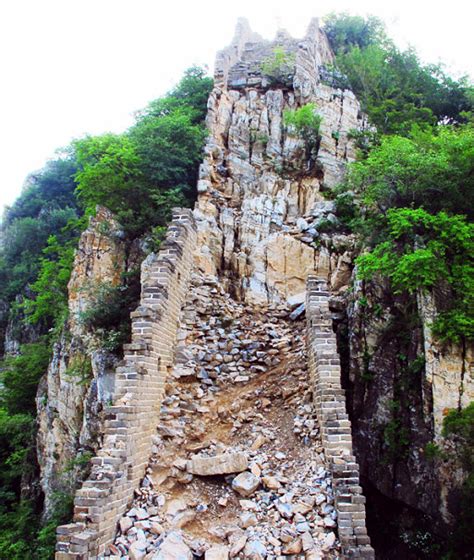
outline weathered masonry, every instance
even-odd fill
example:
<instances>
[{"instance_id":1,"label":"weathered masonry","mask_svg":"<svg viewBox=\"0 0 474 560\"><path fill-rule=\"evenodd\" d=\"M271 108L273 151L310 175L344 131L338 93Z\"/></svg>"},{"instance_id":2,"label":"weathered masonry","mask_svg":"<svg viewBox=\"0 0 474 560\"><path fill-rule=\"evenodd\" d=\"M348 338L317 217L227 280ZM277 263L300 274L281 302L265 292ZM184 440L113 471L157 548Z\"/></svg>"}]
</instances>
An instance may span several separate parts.
<instances>
[{"instance_id":1,"label":"weathered masonry","mask_svg":"<svg viewBox=\"0 0 474 560\"><path fill-rule=\"evenodd\" d=\"M332 328L332 322L329 307L329 293L325 279L310 275L307 282L306 308L308 365L313 389L313 395L321 429L321 438L332 475L335 495L335 504L338 515L338 531L344 557L374 559L374 554L367 532L365 520L365 501L359 481L359 468L352 450L351 426L346 409L345 395L341 385L341 374L340 361L336 345L336 336Z\"/></svg>"},{"instance_id":2,"label":"weathered masonry","mask_svg":"<svg viewBox=\"0 0 474 560\"><path fill-rule=\"evenodd\" d=\"M142 264L141 279L142 289L140 305L131 315L132 323L132 342L124 346L124 362L116 371L115 397L112 406L108 407L104 427L103 445L96 457L92 459L92 474L75 496L73 523L58 528L56 560L69 559L93 559L102 554L112 540L118 519L123 513L141 479L149 457L151 442L158 420L165 382L167 375L173 364L179 313L185 298L196 240L195 222L191 210L174 210L172 221L158 255L151 254Z\"/></svg>"}]
</instances>

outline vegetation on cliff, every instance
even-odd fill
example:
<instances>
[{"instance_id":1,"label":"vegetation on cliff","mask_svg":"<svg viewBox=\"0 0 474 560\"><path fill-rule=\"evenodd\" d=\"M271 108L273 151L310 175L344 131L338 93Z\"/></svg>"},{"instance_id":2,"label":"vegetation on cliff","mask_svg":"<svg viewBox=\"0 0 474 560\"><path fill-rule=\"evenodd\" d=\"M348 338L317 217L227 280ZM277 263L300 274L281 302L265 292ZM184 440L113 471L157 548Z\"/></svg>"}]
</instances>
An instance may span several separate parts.
<instances>
[{"instance_id":1,"label":"vegetation on cliff","mask_svg":"<svg viewBox=\"0 0 474 560\"><path fill-rule=\"evenodd\" d=\"M436 307L436 316L431 328L441 347L454 344L464 357L466 345L474 340L474 228L473 223L474 163L473 88L467 78L451 79L440 65L423 65L414 50L400 51L387 36L381 22L376 19L333 14L326 19L325 29L336 55L336 67L329 69L327 79L337 87L349 87L356 93L374 128L352 133L359 148L359 161L350 165L345 181L335 193L339 217L348 229L358 233L361 253L356 262L358 277L365 282L362 288L373 295L371 305L365 297L363 330L383 315L396 318L397 328L387 328L383 337L386 347L401 348L406 337L421 331L416 293L423 292L431 294ZM474 523L472 461L465 458L471 455L473 422L472 405L463 411L455 409L447 415L444 436L454 438L456 453L465 470L466 482L457 490L460 513L452 534L447 537L437 534L435 526L428 527L421 538L420 525L406 532L401 521L389 530L406 543L416 558L470 558L473 550L468 528ZM423 411L417 401L420 385L412 371L424 368L423 349L418 356L399 351L395 358L392 370L394 395L390 408L391 420L380 426L374 421L373 430L380 428L382 459L394 473L398 464L409 461L408 453L415 454L416 426L409 420L415 413L422 423ZM374 367L370 353L366 348L360 384L365 387L374 382ZM388 287L389 298L384 301L375 299L373 285ZM428 453L416 460L431 460ZM431 441L426 448L436 448Z\"/></svg>"},{"instance_id":2,"label":"vegetation on cliff","mask_svg":"<svg viewBox=\"0 0 474 560\"><path fill-rule=\"evenodd\" d=\"M123 228L126 242L130 245L137 238L149 238L149 245L157 247L173 206L190 205L194 202L198 168L205 136L204 118L212 82L201 68L191 67L172 91L137 114L136 122L126 133L87 137L75 141L40 171L31 175L22 193L12 207L6 210L2 223L0 259L0 299L7 310L2 317L3 336L9 321L9 338L22 343L17 354L6 356L0 366L0 525L0 559L51 559L55 538L55 527L70 517L71 497L58 495L54 516L44 526L40 521L42 498L38 487L35 454L35 397L39 381L46 372L53 343L67 318L67 288L78 240L97 204L106 206L115 213ZM113 288L100 285L90 308L81 319L85 327L96 333L100 331L111 350L116 350L126 334L130 309L136 305L136 275L124 274L123 285Z\"/></svg>"},{"instance_id":3,"label":"vegetation on cliff","mask_svg":"<svg viewBox=\"0 0 474 560\"><path fill-rule=\"evenodd\" d=\"M440 66L422 65L413 50L402 52L387 37L382 23L376 19L333 14L326 18L325 29L336 55L337 70L358 96L377 130L353 131L360 146L359 161L351 165L336 201L341 216L347 225L361 235L366 251L358 260L360 277L367 279L379 273L391 280L395 292L403 290L413 293L420 289L443 288L444 299L434 330L442 340L458 342L474 337L474 287L472 282L474 254L472 211L474 200L474 127L472 121L474 90L466 78L456 81L447 76Z\"/></svg>"},{"instance_id":4,"label":"vegetation on cliff","mask_svg":"<svg viewBox=\"0 0 474 560\"><path fill-rule=\"evenodd\" d=\"M473 89L467 77L456 80L450 77L441 65L423 64L415 51L411 48L404 51L398 49L387 35L382 22L374 17L366 18L344 14L333 14L325 18L325 30L336 56L336 64L341 86L351 87L361 103L363 110L369 115L370 121L381 134L408 134L415 123L424 126L432 126L438 123L455 123L466 122L473 103Z\"/></svg>"}]
</instances>

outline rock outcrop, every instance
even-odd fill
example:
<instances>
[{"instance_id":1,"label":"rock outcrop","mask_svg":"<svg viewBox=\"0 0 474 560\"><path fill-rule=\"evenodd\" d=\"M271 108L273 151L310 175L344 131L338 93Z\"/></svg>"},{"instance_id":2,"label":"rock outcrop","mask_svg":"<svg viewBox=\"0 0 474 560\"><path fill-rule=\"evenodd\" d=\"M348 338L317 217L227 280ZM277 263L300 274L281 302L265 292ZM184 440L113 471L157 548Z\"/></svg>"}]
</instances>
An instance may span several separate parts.
<instances>
[{"instance_id":1,"label":"rock outcrop","mask_svg":"<svg viewBox=\"0 0 474 560\"><path fill-rule=\"evenodd\" d=\"M84 475L84 470L100 442L102 427L101 411L112 395L114 384L114 369L117 359L114 355L101 347L81 321L81 315L91 304L93 291L104 284L113 286L119 284L122 272L126 270L127 263L125 246L121 238L121 231L112 214L104 208L98 208L96 216L91 219L88 227L82 234L76 254L68 291L69 318L58 341L55 345L46 376L41 380L37 395L38 424L37 453L41 471L41 484L45 497L45 516L49 515L55 504L54 497L56 492L71 492Z\"/></svg>"},{"instance_id":2,"label":"rock outcrop","mask_svg":"<svg viewBox=\"0 0 474 560\"><path fill-rule=\"evenodd\" d=\"M341 179L345 164L355 158L354 146L349 137L349 131L364 126L359 105L351 91L337 90L322 82L320 70L334 61L326 37L314 19L303 40L293 39L281 30L273 42L264 41L252 32L245 21L240 21L234 42L217 56L215 74L215 86L209 100L207 121L209 132L204 161L200 169L198 188L199 194L195 212L199 231L199 265L208 274L218 274L234 292L248 302L263 303L283 301L304 290L307 274L314 273L330 277L339 290L350 277L347 273L347 256L334 252L333 256L324 245L318 250L314 248L318 219L331 204L324 199L324 190L330 189ZM285 113L310 103L314 104L318 114L322 117L318 150L313 159L308 160L304 139L291 127L285 125ZM290 61L289 74L279 81L264 74L265 61L274 58L275 49L280 49Z\"/></svg>"},{"instance_id":3,"label":"rock outcrop","mask_svg":"<svg viewBox=\"0 0 474 560\"><path fill-rule=\"evenodd\" d=\"M342 358L343 384L348 396L348 407L353 429L354 450L359 462L362 481L370 502L375 543L383 549L387 547L400 556L408 554L409 550L404 543L422 532L442 541L445 535L454 525L459 514L459 490L466 477L452 443L441 435L444 417L449 410L463 408L473 400L473 349L467 345L443 344L432 335L431 326L436 314L433 295L427 294L415 296L394 295L386 282L356 282L353 291L345 299L333 298L330 305L336 318L340 350ZM429 455L432 446L440 452L435 456Z\"/></svg>"}]
</instances>

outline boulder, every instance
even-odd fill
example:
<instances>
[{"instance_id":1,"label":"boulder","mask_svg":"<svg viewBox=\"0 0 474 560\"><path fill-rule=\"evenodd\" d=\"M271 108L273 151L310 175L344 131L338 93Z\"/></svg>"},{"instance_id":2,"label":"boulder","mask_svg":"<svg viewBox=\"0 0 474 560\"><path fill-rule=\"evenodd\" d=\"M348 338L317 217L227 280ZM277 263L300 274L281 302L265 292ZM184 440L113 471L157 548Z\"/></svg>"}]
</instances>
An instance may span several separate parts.
<instances>
[{"instance_id":1,"label":"boulder","mask_svg":"<svg viewBox=\"0 0 474 560\"><path fill-rule=\"evenodd\" d=\"M248 468L248 461L246 455L243 453L227 453L210 457L196 456L192 457L191 460L187 461L187 471L190 473L201 476L210 476L236 473L240 473L244 471Z\"/></svg>"}]
</instances>

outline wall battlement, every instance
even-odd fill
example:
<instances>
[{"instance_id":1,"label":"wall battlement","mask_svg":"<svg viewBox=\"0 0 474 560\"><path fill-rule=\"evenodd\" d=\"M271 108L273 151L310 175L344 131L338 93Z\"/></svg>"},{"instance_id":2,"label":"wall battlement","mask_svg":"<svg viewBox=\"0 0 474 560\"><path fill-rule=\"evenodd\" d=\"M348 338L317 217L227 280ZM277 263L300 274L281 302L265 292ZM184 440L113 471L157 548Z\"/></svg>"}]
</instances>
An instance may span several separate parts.
<instances>
[{"instance_id":1,"label":"wall battlement","mask_svg":"<svg viewBox=\"0 0 474 560\"><path fill-rule=\"evenodd\" d=\"M365 518L365 501L359 479L359 467L353 454L352 445L351 425L346 409L345 395L341 383L341 367L329 307L329 293L326 281L315 276L309 276L307 283L306 315L307 321L307 346L308 364L315 403L320 425L323 446L333 478L333 485L335 496L335 505L338 515L338 531L343 553L345 558L356 558L375 559L374 552L367 533Z\"/></svg>"},{"instance_id":2,"label":"wall battlement","mask_svg":"<svg viewBox=\"0 0 474 560\"><path fill-rule=\"evenodd\" d=\"M166 379L174 361L179 314L187 291L196 240L196 227L192 212L187 209L176 209L159 253L150 255L142 264L141 277L142 288L140 306L131 314L132 326L132 342L124 346L124 362L116 371L114 403L105 410L103 443L96 457L92 459L92 473L75 495L73 523L57 528L56 560L76 560L95 559L104 552L113 538L118 520L133 497L133 493L144 473L149 457L152 437L155 433Z\"/></svg>"}]
</instances>

